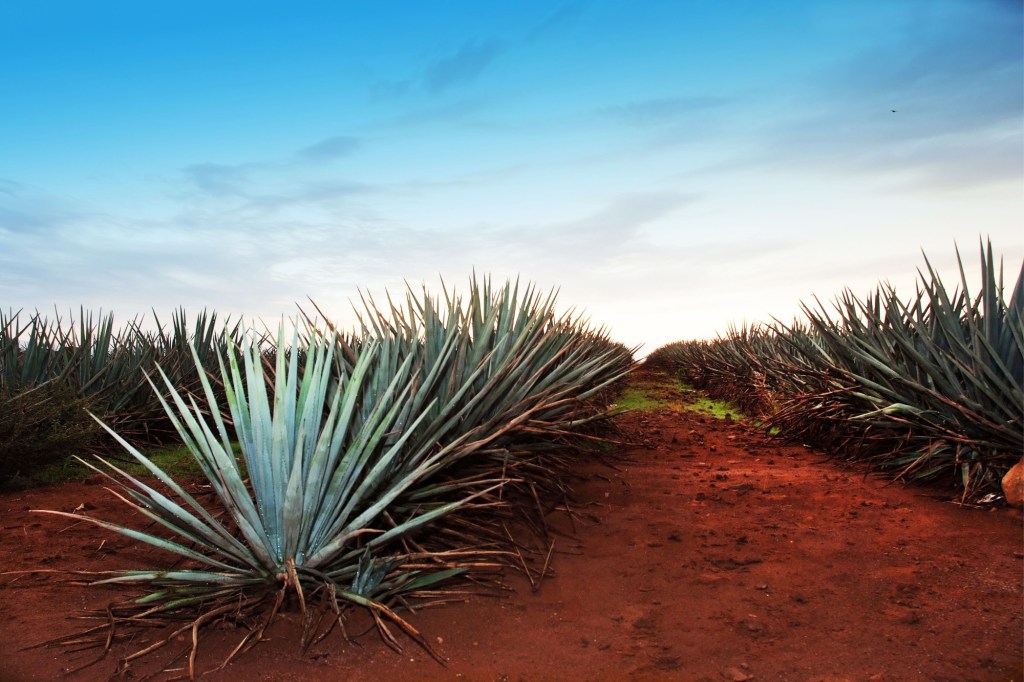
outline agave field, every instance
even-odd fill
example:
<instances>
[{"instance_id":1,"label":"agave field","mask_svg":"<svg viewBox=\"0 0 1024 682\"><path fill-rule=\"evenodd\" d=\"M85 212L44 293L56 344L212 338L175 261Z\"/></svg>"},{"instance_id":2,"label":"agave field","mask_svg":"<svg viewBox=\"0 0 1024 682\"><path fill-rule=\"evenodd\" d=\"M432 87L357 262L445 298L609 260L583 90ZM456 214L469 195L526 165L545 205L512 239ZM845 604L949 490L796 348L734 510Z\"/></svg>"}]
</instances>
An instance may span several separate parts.
<instances>
[{"instance_id":1,"label":"agave field","mask_svg":"<svg viewBox=\"0 0 1024 682\"><path fill-rule=\"evenodd\" d=\"M1024 267L1009 290L1004 288L1003 271L989 244L981 249L981 282L977 290L970 286L959 255L961 281L951 289L927 262L914 297L903 298L885 284L863 299L846 290L829 308L819 302L803 306L806 321L736 329L713 341L674 343L656 350L647 362L669 366L696 386L757 414L784 439L817 445L838 456L865 461L899 479L933 482L958 488L964 501L999 495L1001 476L1021 458L1024 423Z\"/></svg>"},{"instance_id":2,"label":"agave field","mask_svg":"<svg viewBox=\"0 0 1024 682\"><path fill-rule=\"evenodd\" d=\"M498 531L510 517L544 513L545 500L558 499L559 475L573 443L591 439L592 423L605 415L599 394L633 367L632 353L574 314L555 315L555 297L510 283L498 288L474 280L467 297L408 293L403 304L366 302L358 333L344 333L308 318L288 334L283 325L275 338L236 326L216 328L213 315L201 317L189 334L182 315L175 318L173 333L142 334L136 325L115 337L110 317L69 330L34 317L20 327L17 314L5 319L4 387L7 401L67 400L96 410L101 427L150 475L136 477L102 454L85 463L105 478L113 494L152 523L142 530L65 512L49 512L81 519L165 551L167 564L97 576L100 583L124 583L142 587L139 595L109 608L95 628L59 641L64 645L109 647L128 626L171 625L168 634L120 661L122 666L173 641L180 633L194 633L187 667L193 676L199 632L207 625L226 620L242 624L245 633L232 656L256 642L286 602L294 602L308 618L304 641L312 642L344 622L346 608L368 609L388 643L399 645L390 627L397 627L430 651L430 645L392 607L417 596L430 598L439 584L475 569L490 569L522 551ZM193 455L213 493L202 500L146 457L139 441L166 435L168 425Z\"/></svg>"},{"instance_id":3,"label":"agave field","mask_svg":"<svg viewBox=\"0 0 1024 682\"><path fill-rule=\"evenodd\" d=\"M0 488L19 482L47 463L64 457L68 450L81 450L100 446L99 429L86 414L85 408L98 416L124 436L137 443L156 444L177 438L172 424L145 377L158 364L176 387L186 391L197 388L199 378L192 352L212 367L229 343L241 339L239 326L219 325L215 314L201 313L190 326L184 311L174 312L169 329L156 318L156 331L143 331L137 319L116 331L112 313L95 318L83 310L77 322L66 323L59 317L51 321L38 314L0 313Z\"/></svg>"},{"instance_id":4,"label":"agave field","mask_svg":"<svg viewBox=\"0 0 1024 682\"><path fill-rule=\"evenodd\" d=\"M164 671L192 678L211 669L197 663L205 633L223 628L234 634L217 662L222 667L253 647L288 613L302 621L297 645L307 652L333 634L352 641L346 627L357 615L394 650L410 640L440 663L445 658L407 615L417 607L505 589L503 574L518 570L536 591L554 556L551 510L563 509L576 532L568 480L582 470L591 484L614 480L592 469L620 423L629 427L616 445L630 452L637 473L611 467L618 486L596 492L587 505L646 505L608 534L605 556L624 561L599 576L578 558L575 570L592 584L611 585L621 574L630 584L601 596L628 615L592 617L593 631L618 627L650 593L675 594L666 605L705 589L708 623L720 618L726 600L753 619L747 583L721 579L720 572L746 573L805 537L804 552L820 552L791 579L796 584L854 550L848 537L822 541L811 506L833 504L817 473L799 468L808 443L833 456L862 461L899 479L953 488L962 502L994 501L1003 474L1020 459L1024 413L1024 265L1008 290L990 244L981 249L981 288L972 288L965 273L951 290L926 261L915 296L904 299L886 284L862 299L847 290L830 305L804 305L802 321L736 329L713 341L679 342L655 350L623 391L621 380L639 367L630 350L574 312L558 313L555 295L532 286L472 279L466 292L412 290L382 303L363 297L354 330L341 330L318 311L271 331L203 314L191 321L182 310L150 332L136 319L116 332L113 317L82 314L72 323L19 313L0 314L0 483L11 490L31 484L33 473L72 454L127 512L117 518L91 513L95 506L24 510L147 548L147 564L73 573L76 580L125 590L119 600L88 616L89 625L45 643L70 652L97 651L81 670L117 650L117 674L133 675L138 660L162 650ZM867 515L907 524L907 499L874 493L871 500L845 499L844 521ZM180 444L193 464L189 475L158 465L154 455L167 444ZM646 611L618 635L636 656L634 641L651 639L653 616ZM643 672L681 670L682 662L662 641ZM791 566L780 562L751 584L765 597ZM846 595L846 621L856 618L865 594L885 594L874 582L866 592ZM803 623L804 592L788 600L786 623ZM731 404L702 412L691 385ZM728 621L740 638L763 632L762 621ZM644 551L623 552L620 538L633 535L643 538ZM752 679L745 666L722 671L727 679ZM804 504L795 521L775 519L786 508ZM761 515L764 532L753 538L750 509ZM586 648L591 641L572 628L566 641ZM998 520L986 526L1003 544L1008 536ZM693 624L685 617L674 632L687 641ZM664 549L667 563L636 570ZM900 609L896 629L919 622ZM795 661L804 659L805 636L797 634ZM1012 615L991 632L1015 631ZM905 525L886 531L903 544ZM1020 594L1015 584L986 595ZM973 592L949 604L972 606ZM937 649L951 635L934 629ZM846 477L847 492L865 485ZM676 516L694 524L692 538ZM660 622L680 615L670 607ZM964 580L942 574L952 587Z\"/></svg>"}]
</instances>

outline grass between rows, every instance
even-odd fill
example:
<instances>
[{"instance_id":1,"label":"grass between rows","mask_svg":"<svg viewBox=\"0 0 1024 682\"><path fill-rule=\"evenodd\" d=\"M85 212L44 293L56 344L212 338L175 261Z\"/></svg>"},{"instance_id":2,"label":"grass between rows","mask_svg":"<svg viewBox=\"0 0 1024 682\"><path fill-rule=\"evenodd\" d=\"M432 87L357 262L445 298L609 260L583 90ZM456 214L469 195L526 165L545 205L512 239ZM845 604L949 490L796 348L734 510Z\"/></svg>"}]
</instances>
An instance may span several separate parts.
<instances>
[{"instance_id":1,"label":"grass between rows","mask_svg":"<svg viewBox=\"0 0 1024 682\"><path fill-rule=\"evenodd\" d=\"M176 479L185 479L202 476L202 469L185 445L170 445L168 446L144 447L139 449L162 469ZM96 474L90 469L69 455L65 459L46 465L22 479L23 487L30 487L85 480ZM148 470L124 453L102 456L130 474L148 476ZM233 443L236 456L241 454L237 443ZM83 457L88 461L90 457Z\"/></svg>"},{"instance_id":2,"label":"grass between rows","mask_svg":"<svg viewBox=\"0 0 1024 682\"><path fill-rule=\"evenodd\" d=\"M757 422L730 403L709 398L690 385L667 373L648 373L627 379L628 384L623 390L616 402L615 412L620 413L637 410L644 412L650 412L665 409L676 412L693 412L719 419L731 418L752 423Z\"/></svg>"}]
</instances>

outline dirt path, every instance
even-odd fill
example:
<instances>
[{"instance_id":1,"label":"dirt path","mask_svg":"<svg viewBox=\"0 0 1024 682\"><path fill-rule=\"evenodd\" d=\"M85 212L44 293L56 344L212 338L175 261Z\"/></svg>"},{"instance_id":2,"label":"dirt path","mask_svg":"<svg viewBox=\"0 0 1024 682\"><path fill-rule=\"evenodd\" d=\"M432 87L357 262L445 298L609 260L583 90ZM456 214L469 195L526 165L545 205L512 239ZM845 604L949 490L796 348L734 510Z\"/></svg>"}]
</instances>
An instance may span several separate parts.
<instances>
[{"instance_id":1,"label":"dirt path","mask_svg":"<svg viewBox=\"0 0 1024 682\"><path fill-rule=\"evenodd\" d=\"M208 680L615 680L627 679L720 680L1022 680L1022 520L1018 512L964 510L921 490L899 488L825 460L821 454L801 447L782 447L739 422L716 420L672 406L646 413L630 412L618 418L624 433L641 445L625 449L612 465L588 464L576 489L579 516L574 538L556 535L555 572L534 594L523 576L510 577L510 595L422 611L413 620L450 661L443 668L410 643L397 655L370 633L359 638L360 647L332 638L304 658L291 639L299 625L291 613L271 633L271 639ZM138 550L87 527L25 513L29 507L72 508L85 503L93 514L110 517L120 512L98 485L74 484L0 497L0 550L6 569L124 568L143 559ZM1 576L0 680L54 680L68 667L89 659L48 650L18 651L21 647L73 629L65 614L107 603L113 591L58 585L50 575ZM238 634L215 632L200 653L201 669L209 668ZM104 679L114 665L109 659L67 680ZM571 534L567 515L555 514L549 521ZM655 387L670 404L684 399L668 389ZM647 373L633 382L656 382L658 377Z\"/></svg>"}]
</instances>

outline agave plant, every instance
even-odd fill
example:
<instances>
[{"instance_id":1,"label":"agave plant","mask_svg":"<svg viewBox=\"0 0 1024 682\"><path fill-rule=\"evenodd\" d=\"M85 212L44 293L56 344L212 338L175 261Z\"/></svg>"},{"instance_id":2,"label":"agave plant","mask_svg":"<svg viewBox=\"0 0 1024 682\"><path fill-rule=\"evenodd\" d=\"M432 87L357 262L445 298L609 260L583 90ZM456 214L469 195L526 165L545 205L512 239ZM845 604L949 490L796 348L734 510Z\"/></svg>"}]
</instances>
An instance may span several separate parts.
<instances>
[{"instance_id":1,"label":"agave plant","mask_svg":"<svg viewBox=\"0 0 1024 682\"><path fill-rule=\"evenodd\" d=\"M193 629L188 671L193 675L199 629L214 620L231 618L250 624L232 656L256 643L287 599L308 615L305 643L322 638L321 623L343 626L346 607L367 608L388 643L399 646L388 626L397 626L433 654L425 639L391 607L409 594L435 593L437 584L471 569L491 569L503 551L488 544L488 530L472 522L442 523L454 514L502 506L502 489L540 471L525 460L542 432L550 437L569 433L586 418L585 399L632 367L632 355L578 319L553 318L553 295L543 301L530 286L521 300L512 284L495 293L475 285L468 305L446 294L445 301L409 294L405 310L392 304L387 315L369 301L362 336L322 332L310 324L285 344L283 325L269 354L260 339L229 343L218 369L226 410L196 348L191 350L201 387L201 398L185 394L161 368L162 407L199 464L224 515L205 505L110 428L109 432L158 482L133 476L104 458L92 467L110 481L119 498L167 532L155 534L91 518L90 522L176 555L182 564L172 569L119 571L97 582L144 585L146 593L112 610L112 626L149 619L186 619L165 637L122 660L123 665L169 643L181 632ZM428 524L436 533L417 535Z\"/></svg>"},{"instance_id":2,"label":"agave plant","mask_svg":"<svg viewBox=\"0 0 1024 682\"><path fill-rule=\"evenodd\" d=\"M398 570L416 556L380 556L396 539L470 501L470 497L440 506L427 504L392 528L382 526L382 511L460 445L456 444L431 452L406 452L408 436L424 417L407 409L415 390L411 380L411 356L378 396L363 395L386 344L366 343L350 375L332 381L333 343L314 336L301 369L297 342L289 352L278 352L273 391L268 395L258 344L231 350L220 368L242 461L233 455L232 438L206 374L199 372L207 402L205 408L182 396L164 373L160 374L170 398L163 406L201 467L229 521L221 521L183 487L112 430L111 435L164 486L165 491L101 458L94 468L113 484L121 500L169 532L166 537L91 518L92 523L179 556L188 566L171 570L128 570L97 582L144 584L149 592L124 604L118 613L126 620L155 615L187 615L188 622L162 640L124 659L124 664L170 642L178 634L224 616L255 621L236 651L257 640L290 593L305 612L308 595L316 593L339 613L338 602L367 607L390 639L385 621L398 625L430 651L418 632L384 603L391 596L425 587L462 571L456 565L425 573L422 569ZM362 418L357 414L369 399L370 407ZM188 666L194 675L195 647ZM414 428L400 429L402 419Z\"/></svg>"}]
</instances>

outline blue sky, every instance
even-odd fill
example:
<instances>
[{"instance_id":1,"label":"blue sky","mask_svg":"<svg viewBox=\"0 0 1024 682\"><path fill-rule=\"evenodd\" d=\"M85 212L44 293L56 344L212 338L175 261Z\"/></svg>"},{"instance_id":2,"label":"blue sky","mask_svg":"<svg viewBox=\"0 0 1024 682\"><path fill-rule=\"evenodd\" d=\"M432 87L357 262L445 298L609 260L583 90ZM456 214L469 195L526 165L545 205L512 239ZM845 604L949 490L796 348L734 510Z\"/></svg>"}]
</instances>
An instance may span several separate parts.
<instances>
[{"instance_id":1,"label":"blue sky","mask_svg":"<svg viewBox=\"0 0 1024 682\"><path fill-rule=\"evenodd\" d=\"M1008 0L694 2L375 2L294 3L11 2L0 13L0 308L113 310L120 318L178 307L274 320L311 297L341 323L351 320L348 302L360 287L376 294L411 284L464 283L472 270L561 288L561 305L583 309L625 343L655 346L675 339L712 336L732 323L793 317L800 300L831 296L847 285L862 294L883 278L909 291L923 250L952 278L954 241L973 263L979 236L991 237L1014 277L1024 259L1024 112L1021 2Z\"/></svg>"}]
</instances>

